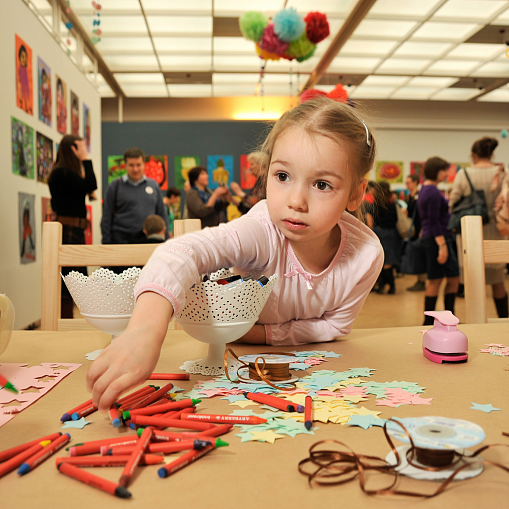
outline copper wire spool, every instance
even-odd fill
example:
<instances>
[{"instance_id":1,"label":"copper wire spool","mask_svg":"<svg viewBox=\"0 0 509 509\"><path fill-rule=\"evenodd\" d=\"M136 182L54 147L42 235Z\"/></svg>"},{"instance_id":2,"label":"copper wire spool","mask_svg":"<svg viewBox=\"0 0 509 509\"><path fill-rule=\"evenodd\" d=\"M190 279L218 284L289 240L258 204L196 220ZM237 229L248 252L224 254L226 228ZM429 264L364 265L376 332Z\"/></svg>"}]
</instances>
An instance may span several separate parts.
<instances>
[{"instance_id":1,"label":"copper wire spool","mask_svg":"<svg viewBox=\"0 0 509 509\"><path fill-rule=\"evenodd\" d=\"M423 448L415 447L415 457L418 462L422 465L438 468L443 467L447 467L453 464L456 455L455 450L445 450L427 449ZM411 449L407 454L407 460L408 458L408 453L411 453Z\"/></svg>"},{"instance_id":2,"label":"copper wire spool","mask_svg":"<svg viewBox=\"0 0 509 509\"><path fill-rule=\"evenodd\" d=\"M291 379L292 375L290 373L289 367L289 363L277 364L265 364L264 368L260 368L260 363L258 363L258 371L256 363L248 363L249 367L249 378L253 380L264 380L258 373L259 370L263 375L263 377L271 381L277 381L279 382Z\"/></svg>"}]
</instances>

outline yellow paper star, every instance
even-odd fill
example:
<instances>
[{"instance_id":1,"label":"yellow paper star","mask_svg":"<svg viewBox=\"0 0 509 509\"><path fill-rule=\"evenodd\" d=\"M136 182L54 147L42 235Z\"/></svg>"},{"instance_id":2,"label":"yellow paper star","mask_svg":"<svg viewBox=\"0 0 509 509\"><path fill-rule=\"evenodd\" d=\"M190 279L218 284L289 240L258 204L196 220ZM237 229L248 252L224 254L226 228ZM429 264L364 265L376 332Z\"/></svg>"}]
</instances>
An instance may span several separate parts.
<instances>
[{"instance_id":1,"label":"yellow paper star","mask_svg":"<svg viewBox=\"0 0 509 509\"><path fill-rule=\"evenodd\" d=\"M359 415L371 415L375 417L382 413L379 411L372 411L364 407L359 407L361 408L355 408L353 413Z\"/></svg>"},{"instance_id":2,"label":"yellow paper star","mask_svg":"<svg viewBox=\"0 0 509 509\"><path fill-rule=\"evenodd\" d=\"M343 398L345 401L349 401L354 403L358 403L361 401L365 401L369 398L366 398L361 395L344 395Z\"/></svg>"},{"instance_id":3,"label":"yellow paper star","mask_svg":"<svg viewBox=\"0 0 509 509\"><path fill-rule=\"evenodd\" d=\"M274 433L272 430L268 430L260 432L250 431L252 435L251 441L261 441L265 442L274 443L276 439L285 437L284 436L284 435Z\"/></svg>"}]
</instances>

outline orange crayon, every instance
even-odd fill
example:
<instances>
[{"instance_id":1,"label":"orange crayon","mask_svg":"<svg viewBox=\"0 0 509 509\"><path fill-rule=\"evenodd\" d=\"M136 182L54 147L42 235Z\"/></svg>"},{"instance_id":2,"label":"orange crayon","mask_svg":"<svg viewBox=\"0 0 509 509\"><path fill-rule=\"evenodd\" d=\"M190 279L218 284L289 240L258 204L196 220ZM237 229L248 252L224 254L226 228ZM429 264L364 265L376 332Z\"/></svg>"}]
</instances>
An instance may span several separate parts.
<instances>
[{"instance_id":1,"label":"orange crayon","mask_svg":"<svg viewBox=\"0 0 509 509\"><path fill-rule=\"evenodd\" d=\"M169 383L168 384L159 389L153 393L145 400L140 401L132 405L131 406L131 410L138 408L144 407L157 400L161 398L169 392L173 388L173 384Z\"/></svg>"},{"instance_id":2,"label":"orange crayon","mask_svg":"<svg viewBox=\"0 0 509 509\"><path fill-rule=\"evenodd\" d=\"M50 441L42 441L34 445L6 461L0 464L0 477L2 477L13 470L21 465L25 461L37 453L42 449L51 443Z\"/></svg>"},{"instance_id":3,"label":"orange crayon","mask_svg":"<svg viewBox=\"0 0 509 509\"><path fill-rule=\"evenodd\" d=\"M305 403L304 418L305 422L304 424L307 430L310 430L312 426L312 397L308 395L305 399Z\"/></svg>"},{"instance_id":4,"label":"orange crayon","mask_svg":"<svg viewBox=\"0 0 509 509\"><path fill-rule=\"evenodd\" d=\"M90 399L74 408L63 414L60 420L63 422L71 420L71 415L72 417L73 413L77 412L83 408L86 407L90 406L93 402L92 403L92 399Z\"/></svg>"},{"instance_id":5,"label":"orange crayon","mask_svg":"<svg viewBox=\"0 0 509 509\"><path fill-rule=\"evenodd\" d=\"M74 478L84 483L102 490L106 492L121 498L130 498L131 494L125 487L118 485L75 466L67 462L62 462L56 466L61 473Z\"/></svg>"},{"instance_id":6,"label":"orange crayon","mask_svg":"<svg viewBox=\"0 0 509 509\"><path fill-rule=\"evenodd\" d=\"M148 380L188 380L190 379L190 375L186 373L179 374L161 373L151 373L153 374L149 376Z\"/></svg>"},{"instance_id":7,"label":"orange crayon","mask_svg":"<svg viewBox=\"0 0 509 509\"><path fill-rule=\"evenodd\" d=\"M35 468L44 461L52 455L69 441L71 437L68 433L65 433L59 437L55 440L22 463L18 471L18 475L23 475L29 472Z\"/></svg>"},{"instance_id":8,"label":"orange crayon","mask_svg":"<svg viewBox=\"0 0 509 509\"><path fill-rule=\"evenodd\" d=\"M56 458L56 463L57 467L64 462L79 467L103 467L122 466L126 465L130 457L130 454L128 455L103 456L99 457L95 456L83 457L62 457ZM165 460L163 456L154 454L143 454L140 459L139 465L142 466L163 463Z\"/></svg>"},{"instance_id":9,"label":"orange crayon","mask_svg":"<svg viewBox=\"0 0 509 509\"><path fill-rule=\"evenodd\" d=\"M22 444L0 452L0 463L5 461L13 457L35 445L41 442L46 441L50 442L56 439L63 434L61 432L57 432L38 439L33 440L29 442Z\"/></svg>"},{"instance_id":10,"label":"orange crayon","mask_svg":"<svg viewBox=\"0 0 509 509\"><path fill-rule=\"evenodd\" d=\"M185 408L194 406L202 401L199 399L184 399L179 401L165 402L165 403L142 408L132 409L123 413L124 420L128 420L131 416L136 415L152 415L156 414L163 413L170 411L180 410Z\"/></svg>"},{"instance_id":11,"label":"orange crayon","mask_svg":"<svg viewBox=\"0 0 509 509\"><path fill-rule=\"evenodd\" d=\"M86 442L82 444L77 444L69 448L69 456L79 456L88 455L92 454L99 453L101 446L106 445L119 444L126 445L135 444L137 441L137 435L130 435L126 436L119 437Z\"/></svg>"},{"instance_id":12,"label":"orange crayon","mask_svg":"<svg viewBox=\"0 0 509 509\"><path fill-rule=\"evenodd\" d=\"M139 463L141 457L144 453L149 443L152 436L152 428L145 428L141 436L138 440L133 451L130 456L129 460L126 465L123 471L119 481L119 485L127 488L130 483L135 470Z\"/></svg>"},{"instance_id":13,"label":"orange crayon","mask_svg":"<svg viewBox=\"0 0 509 509\"><path fill-rule=\"evenodd\" d=\"M162 417L158 417L139 415L133 415L131 418L131 422L142 426L151 426L189 429L193 429L203 431L215 427L213 423L183 421L179 419L175 419L171 418L169 419Z\"/></svg>"},{"instance_id":14,"label":"orange crayon","mask_svg":"<svg viewBox=\"0 0 509 509\"><path fill-rule=\"evenodd\" d=\"M193 449L199 450L213 443L209 440L189 440L166 442L150 443L147 448L146 451L151 454L156 454L160 453L167 454ZM110 456L114 456L132 454L135 446L122 446L109 448L106 446L101 447L101 454Z\"/></svg>"},{"instance_id":15,"label":"orange crayon","mask_svg":"<svg viewBox=\"0 0 509 509\"><path fill-rule=\"evenodd\" d=\"M128 402L132 400L139 399L146 396L146 395L156 391L156 387L149 385L140 389L121 398L116 401L116 404L121 406Z\"/></svg>"},{"instance_id":16,"label":"orange crayon","mask_svg":"<svg viewBox=\"0 0 509 509\"><path fill-rule=\"evenodd\" d=\"M181 420L192 421L196 421L216 423L246 424L262 424L267 422L267 419L255 416L222 415L204 414L183 414L180 416Z\"/></svg>"}]
</instances>

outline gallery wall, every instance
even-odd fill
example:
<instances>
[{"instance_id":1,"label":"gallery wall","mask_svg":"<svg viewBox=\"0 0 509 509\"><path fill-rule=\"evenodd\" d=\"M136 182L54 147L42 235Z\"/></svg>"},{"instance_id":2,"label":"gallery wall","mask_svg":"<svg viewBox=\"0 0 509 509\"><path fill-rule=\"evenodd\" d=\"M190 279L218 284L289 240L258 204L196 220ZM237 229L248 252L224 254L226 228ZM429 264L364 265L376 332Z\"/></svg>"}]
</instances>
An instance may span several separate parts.
<instances>
[{"instance_id":1,"label":"gallery wall","mask_svg":"<svg viewBox=\"0 0 509 509\"><path fill-rule=\"evenodd\" d=\"M52 141L53 158L62 135L57 129L57 102L56 93L57 75L66 85L67 115L60 127L62 131L71 132L71 91L77 98L79 119L75 124L80 136L86 137L83 123L85 104L90 116L90 154L96 170L99 188L97 194L101 197L101 109L100 98L97 92L27 6L20 0L6 1L0 19L0 60L3 64L0 81L0 157L3 163L0 167L1 186L0 191L0 293L5 293L14 303L16 315L15 328L25 328L41 318L41 277L42 259L41 242L43 213L42 198L50 198L48 185L43 181L51 165L39 165L39 179L37 160L37 132ZM43 110L44 116L40 117L39 106L39 57L50 71L51 97L51 108ZM94 242L99 242L100 200L91 203L93 224L92 229ZM25 79L25 71L19 72L19 55L22 44L28 52L28 71L31 63L31 75ZM20 214L27 219L27 224L20 226ZM51 125L47 125L41 118L48 120L51 115ZM16 35L19 39L16 47ZM48 97L46 89L42 91Z\"/></svg>"}]
</instances>

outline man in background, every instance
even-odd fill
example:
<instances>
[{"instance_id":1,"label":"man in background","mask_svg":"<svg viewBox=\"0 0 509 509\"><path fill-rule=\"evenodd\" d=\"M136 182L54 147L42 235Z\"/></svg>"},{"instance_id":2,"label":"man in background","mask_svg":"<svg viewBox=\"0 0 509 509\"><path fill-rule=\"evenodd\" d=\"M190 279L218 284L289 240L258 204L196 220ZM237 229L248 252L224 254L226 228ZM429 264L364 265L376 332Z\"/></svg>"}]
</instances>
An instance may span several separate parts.
<instances>
[{"instance_id":1,"label":"man in background","mask_svg":"<svg viewBox=\"0 0 509 509\"><path fill-rule=\"evenodd\" d=\"M103 214L101 222L102 244L126 244L131 242L133 238L143 230L143 223L147 217L154 214L160 216L164 221L166 232L168 232L168 221L159 187L155 180L147 178L144 174L144 152L138 148L130 148L123 154L127 173L112 182L108 187L105 194L103 208Z\"/></svg>"}]
</instances>

